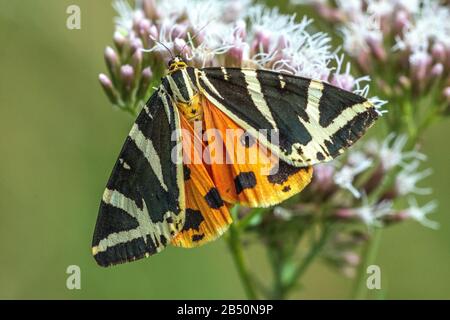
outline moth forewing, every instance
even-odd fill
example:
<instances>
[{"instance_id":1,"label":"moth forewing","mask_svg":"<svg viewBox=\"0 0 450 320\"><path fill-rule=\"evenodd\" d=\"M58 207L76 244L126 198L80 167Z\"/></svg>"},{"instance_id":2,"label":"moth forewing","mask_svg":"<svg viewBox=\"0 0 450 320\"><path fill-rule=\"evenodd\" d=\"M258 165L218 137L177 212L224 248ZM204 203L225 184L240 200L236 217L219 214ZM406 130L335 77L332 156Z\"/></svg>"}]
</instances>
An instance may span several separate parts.
<instances>
[{"instance_id":1,"label":"moth forewing","mask_svg":"<svg viewBox=\"0 0 450 320\"><path fill-rule=\"evenodd\" d=\"M171 141L172 132L179 127L179 115L177 109L173 107L172 101L162 90L158 90L152 96L135 121L116 162L102 199L93 239L92 250L97 263L103 266L120 263L137 259L159 252L169 243L171 238L182 229L184 222L184 197L183 170L181 160L174 164L171 152L173 148L180 148L178 141ZM181 155L180 149L177 155Z\"/></svg>"},{"instance_id":2,"label":"moth forewing","mask_svg":"<svg viewBox=\"0 0 450 320\"><path fill-rule=\"evenodd\" d=\"M359 139L378 117L378 113L373 105L363 97L328 84L324 82L265 70L251 70L235 68L206 68L197 73L199 90L218 108L249 133L255 135L262 129L275 130L279 133L279 144L272 144L270 140L259 134L259 140L266 147L270 149L283 160L295 166L306 166L330 160L334 158Z\"/></svg>"}]
</instances>

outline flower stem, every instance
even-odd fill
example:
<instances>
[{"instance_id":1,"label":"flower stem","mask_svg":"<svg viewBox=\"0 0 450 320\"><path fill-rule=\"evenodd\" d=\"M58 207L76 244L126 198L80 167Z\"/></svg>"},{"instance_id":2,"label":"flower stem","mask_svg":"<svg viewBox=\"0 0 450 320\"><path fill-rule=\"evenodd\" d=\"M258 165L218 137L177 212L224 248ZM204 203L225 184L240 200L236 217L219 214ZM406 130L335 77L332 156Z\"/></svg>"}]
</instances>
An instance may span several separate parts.
<instances>
[{"instance_id":1,"label":"flower stem","mask_svg":"<svg viewBox=\"0 0 450 320\"><path fill-rule=\"evenodd\" d=\"M300 279L308 268L318 255L325 244L328 238L329 232L332 226L328 225L324 226L320 237L312 246L306 255L303 260L298 266L293 273L292 277L284 287L284 295L288 294L298 283Z\"/></svg>"},{"instance_id":2,"label":"flower stem","mask_svg":"<svg viewBox=\"0 0 450 320\"><path fill-rule=\"evenodd\" d=\"M376 228L373 233L372 238L365 246L363 250L363 254L361 263L358 270L357 278L354 289L353 294L353 298L357 300L365 299L367 291L366 279L366 275L367 267L371 265L375 262L381 238L382 230L381 228Z\"/></svg>"},{"instance_id":3,"label":"flower stem","mask_svg":"<svg viewBox=\"0 0 450 320\"><path fill-rule=\"evenodd\" d=\"M241 232L240 228L236 225L237 219L237 215L238 207L237 205L231 209L234 222L230 225L229 230L229 234L226 239L228 246L233 258L234 262L243 285L248 299L254 300L258 298L257 297L252 281L245 262L241 240Z\"/></svg>"}]
</instances>

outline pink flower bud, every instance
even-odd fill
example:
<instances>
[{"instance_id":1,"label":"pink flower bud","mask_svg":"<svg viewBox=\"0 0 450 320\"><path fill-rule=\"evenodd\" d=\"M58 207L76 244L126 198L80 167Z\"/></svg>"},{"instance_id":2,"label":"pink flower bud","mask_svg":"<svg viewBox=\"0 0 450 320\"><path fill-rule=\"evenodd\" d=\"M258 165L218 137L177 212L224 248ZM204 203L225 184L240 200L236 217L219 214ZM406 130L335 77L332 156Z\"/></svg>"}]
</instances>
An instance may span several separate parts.
<instances>
[{"instance_id":1,"label":"pink flower bud","mask_svg":"<svg viewBox=\"0 0 450 320\"><path fill-rule=\"evenodd\" d=\"M141 39L136 37L134 37L131 41L131 54L133 54L137 51L141 51L142 47L143 49L143 44Z\"/></svg>"},{"instance_id":2,"label":"pink flower bud","mask_svg":"<svg viewBox=\"0 0 450 320\"><path fill-rule=\"evenodd\" d=\"M403 10L400 10L396 12L394 24L395 29L397 33L401 33L404 29L404 28L410 24L410 20L409 22L410 17L407 11Z\"/></svg>"},{"instance_id":3,"label":"pink flower bud","mask_svg":"<svg viewBox=\"0 0 450 320\"><path fill-rule=\"evenodd\" d=\"M342 209L337 209L334 214L334 217L345 220L352 219L355 217L355 214L353 210L349 208L340 208Z\"/></svg>"},{"instance_id":4,"label":"pink flower bud","mask_svg":"<svg viewBox=\"0 0 450 320\"><path fill-rule=\"evenodd\" d=\"M135 10L137 11L134 11L133 20L132 19L133 30L138 31L139 26L141 21L146 18L145 17L143 11L139 10Z\"/></svg>"},{"instance_id":5,"label":"pink flower bud","mask_svg":"<svg viewBox=\"0 0 450 320\"><path fill-rule=\"evenodd\" d=\"M289 41L286 37L286 36L282 34L282 35L279 36L277 41L276 50L277 50L281 51L289 46Z\"/></svg>"},{"instance_id":6,"label":"pink flower bud","mask_svg":"<svg viewBox=\"0 0 450 320\"><path fill-rule=\"evenodd\" d=\"M120 32L116 31L113 36L113 41L116 47L119 52L123 52L122 51L127 40Z\"/></svg>"},{"instance_id":7,"label":"pink flower bud","mask_svg":"<svg viewBox=\"0 0 450 320\"><path fill-rule=\"evenodd\" d=\"M152 25L151 21L147 19L142 19L139 24L137 30L138 28L137 33L143 41L143 45L146 46L148 46L148 42L150 37L150 29Z\"/></svg>"},{"instance_id":8,"label":"pink flower bud","mask_svg":"<svg viewBox=\"0 0 450 320\"><path fill-rule=\"evenodd\" d=\"M117 104L118 100L118 97L116 92L114 89L112 82L105 74L101 73L100 75L99 73L99 81L105 93L112 104Z\"/></svg>"},{"instance_id":9,"label":"pink flower bud","mask_svg":"<svg viewBox=\"0 0 450 320\"><path fill-rule=\"evenodd\" d=\"M421 81L425 80L426 76L427 76L428 70L431 64L432 60L431 56L426 52L422 51L419 51L414 53L410 56L410 60L412 71L413 71L414 79Z\"/></svg>"},{"instance_id":10,"label":"pink flower bud","mask_svg":"<svg viewBox=\"0 0 450 320\"><path fill-rule=\"evenodd\" d=\"M112 82L111 81L108 77L108 76L102 73L100 74L99 75L99 80L101 84L104 88L113 88Z\"/></svg>"},{"instance_id":11,"label":"pink flower bud","mask_svg":"<svg viewBox=\"0 0 450 320\"><path fill-rule=\"evenodd\" d=\"M227 6L224 10L224 16L221 18L226 22L231 22L236 20L240 17L242 12L243 12L245 5L241 2L243 1L235 0L230 0L232 1L228 1Z\"/></svg>"},{"instance_id":12,"label":"pink flower bud","mask_svg":"<svg viewBox=\"0 0 450 320\"><path fill-rule=\"evenodd\" d=\"M178 38L185 38L187 33L187 25L183 24L176 24L172 27L171 32L171 36L173 39Z\"/></svg>"},{"instance_id":13,"label":"pink flower bud","mask_svg":"<svg viewBox=\"0 0 450 320\"><path fill-rule=\"evenodd\" d=\"M410 89L411 85L411 79L408 77L404 75L401 75L398 80L401 86L405 89Z\"/></svg>"},{"instance_id":14,"label":"pink flower bud","mask_svg":"<svg viewBox=\"0 0 450 320\"><path fill-rule=\"evenodd\" d=\"M268 52L269 50L270 43L271 39L271 34L269 31L265 30L260 30L255 32L255 39L252 45L252 52Z\"/></svg>"},{"instance_id":15,"label":"pink flower bud","mask_svg":"<svg viewBox=\"0 0 450 320\"><path fill-rule=\"evenodd\" d=\"M140 50L136 50L132 56L131 59L131 63L133 68L138 71L141 69L142 61L143 60L142 51Z\"/></svg>"},{"instance_id":16,"label":"pink flower bud","mask_svg":"<svg viewBox=\"0 0 450 320\"><path fill-rule=\"evenodd\" d=\"M331 7L326 4L319 2L314 2L314 5L316 10L319 14L322 17L329 22L334 23L336 23L341 22L345 20L345 14L340 10Z\"/></svg>"},{"instance_id":17,"label":"pink flower bud","mask_svg":"<svg viewBox=\"0 0 450 320\"><path fill-rule=\"evenodd\" d=\"M433 46L431 50L432 55L434 59L440 62L445 62L446 58L446 50L445 46L441 43L440 42L436 42Z\"/></svg>"},{"instance_id":18,"label":"pink flower bud","mask_svg":"<svg viewBox=\"0 0 450 320\"><path fill-rule=\"evenodd\" d=\"M149 30L149 35L150 39L157 39L158 37L159 32L158 31L157 27L154 25L152 25Z\"/></svg>"},{"instance_id":19,"label":"pink flower bud","mask_svg":"<svg viewBox=\"0 0 450 320\"><path fill-rule=\"evenodd\" d=\"M152 71L150 67L146 67L142 72L142 77L144 78L148 78L150 80L153 76L153 75Z\"/></svg>"},{"instance_id":20,"label":"pink flower bud","mask_svg":"<svg viewBox=\"0 0 450 320\"><path fill-rule=\"evenodd\" d=\"M353 76L349 74L333 74L332 78L330 83L335 86L347 91L352 91L353 88L355 84L355 80Z\"/></svg>"},{"instance_id":21,"label":"pink flower bud","mask_svg":"<svg viewBox=\"0 0 450 320\"><path fill-rule=\"evenodd\" d=\"M348 252L344 252L342 257L345 263L351 266L358 266L360 262L360 256L354 252L350 251L346 251Z\"/></svg>"},{"instance_id":22,"label":"pink flower bud","mask_svg":"<svg viewBox=\"0 0 450 320\"><path fill-rule=\"evenodd\" d=\"M120 69L120 73L123 86L123 88L125 91L125 93L130 93L132 89L134 81L134 70L132 66L130 65L123 65Z\"/></svg>"},{"instance_id":23,"label":"pink flower bud","mask_svg":"<svg viewBox=\"0 0 450 320\"><path fill-rule=\"evenodd\" d=\"M449 86L445 88L444 87L443 94L444 96L449 103L450 101L450 86Z\"/></svg>"},{"instance_id":24,"label":"pink flower bud","mask_svg":"<svg viewBox=\"0 0 450 320\"><path fill-rule=\"evenodd\" d=\"M383 46L382 39L374 36L369 36L366 40L368 45L376 59L380 60L381 61L385 61L387 57L386 52Z\"/></svg>"},{"instance_id":25,"label":"pink flower bud","mask_svg":"<svg viewBox=\"0 0 450 320\"><path fill-rule=\"evenodd\" d=\"M444 70L444 67L442 63L436 63L432 68L430 74L433 78L439 77L443 74Z\"/></svg>"},{"instance_id":26,"label":"pink flower bud","mask_svg":"<svg viewBox=\"0 0 450 320\"><path fill-rule=\"evenodd\" d=\"M150 67L145 67L147 68L144 68L141 74L141 79L139 85L139 87L136 95L137 99L144 99L146 98L146 94L149 88L153 75L152 71Z\"/></svg>"},{"instance_id":27,"label":"pink flower bud","mask_svg":"<svg viewBox=\"0 0 450 320\"><path fill-rule=\"evenodd\" d=\"M160 15L159 14L155 0L144 0L143 3L143 9L145 16L149 19L154 21L158 19Z\"/></svg>"},{"instance_id":28,"label":"pink flower bud","mask_svg":"<svg viewBox=\"0 0 450 320\"><path fill-rule=\"evenodd\" d=\"M333 177L335 172L335 168L331 165L327 164L320 164L316 166L315 165L313 176L312 184L316 190L322 190L324 191L329 190L334 186L334 182Z\"/></svg>"},{"instance_id":29,"label":"pink flower bud","mask_svg":"<svg viewBox=\"0 0 450 320\"><path fill-rule=\"evenodd\" d=\"M191 53L191 49L184 39L178 38L177 37L174 41L174 47L176 51L179 54L183 56L189 56Z\"/></svg>"},{"instance_id":30,"label":"pink flower bud","mask_svg":"<svg viewBox=\"0 0 450 320\"><path fill-rule=\"evenodd\" d=\"M114 68L119 65L119 59L116 53L110 46L106 47L105 52L104 54L107 65L111 68Z\"/></svg>"},{"instance_id":31,"label":"pink flower bud","mask_svg":"<svg viewBox=\"0 0 450 320\"><path fill-rule=\"evenodd\" d=\"M118 81L117 80L119 73L120 63L119 58L115 51L112 48L108 46L105 50L105 51L104 55L108 70L112 78L113 83L117 85Z\"/></svg>"}]
</instances>

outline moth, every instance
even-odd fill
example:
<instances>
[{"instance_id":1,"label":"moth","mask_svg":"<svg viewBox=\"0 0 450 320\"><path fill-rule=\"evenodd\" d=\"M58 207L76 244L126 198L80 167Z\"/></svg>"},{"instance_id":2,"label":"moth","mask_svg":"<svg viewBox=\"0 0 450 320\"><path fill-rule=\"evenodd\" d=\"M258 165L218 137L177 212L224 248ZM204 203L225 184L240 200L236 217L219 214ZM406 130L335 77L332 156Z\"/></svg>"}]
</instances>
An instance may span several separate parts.
<instances>
[{"instance_id":1,"label":"moth","mask_svg":"<svg viewBox=\"0 0 450 320\"><path fill-rule=\"evenodd\" d=\"M190 68L181 57L176 56L168 63L168 72L139 114L126 139L102 197L92 244L92 252L99 266L107 266L147 257L161 251L169 244L182 247L195 247L213 240L223 234L232 222L229 207L235 203L251 207L265 207L277 204L299 192L311 181L312 165L333 159L359 139L378 117L377 109L364 97L348 92L324 82L272 71L235 68ZM262 161L253 163L213 163L185 161L185 156L200 153L194 145L207 145L194 129L194 121L202 121L202 131L212 128L223 133L228 129L240 130L244 133L236 138L243 149L237 151L237 146L225 148L227 155L232 157L252 151L262 156L264 148L269 151L262 158L278 158L277 169L261 174ZM263 130L276 132L279 140L275 144L266 134L257 134Z\"/></svg>"}]
</instances>

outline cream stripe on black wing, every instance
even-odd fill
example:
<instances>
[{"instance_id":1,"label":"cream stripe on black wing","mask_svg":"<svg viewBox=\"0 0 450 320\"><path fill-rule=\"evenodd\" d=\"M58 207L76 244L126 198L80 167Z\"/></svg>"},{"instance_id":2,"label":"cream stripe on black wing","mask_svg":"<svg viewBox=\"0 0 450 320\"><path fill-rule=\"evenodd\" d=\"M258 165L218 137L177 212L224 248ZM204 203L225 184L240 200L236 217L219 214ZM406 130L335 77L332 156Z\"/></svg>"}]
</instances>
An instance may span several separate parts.
<instances>
[{"instance_id":1,"label":"cream stripe on black wing","mask_svg":"<svg viewBox=\"0 0 450 320\"><path fill-rule=\"evenodd\" d=\"M171 135L175 128L179 128L179 116L170 99L164 93L156 92L139 115L128 136L113 170L102 199L93 240L93 253L98 265L106 266L133 260L159 252L169 243L172 237L182 229L184 222L184 192L182 164L177 165L171 161L171 153L174 148L179 159L181 159L181 148L180 137L176 137L175 141L171 141Z\"/></svg>"},{"instance_id":2,"label":"cream stripe on black wing","mask_svg":"<svg viewBox=\"0 0 450 320\"><path fill-rule=\"evenodd\" d=\"M279 136L279 144L271 143L269 135L259 135L260 142L269 148L282 159L296 166L305 166L333 159L362 136L378 117L378 113L373 105L363 97L330 85L326 83L295 76L262 70L252 70L233 68L206 68L197 71L197 82L203 94L214 104L244 129L248 130L250 134L255 134L262 129L275 130Z\"/></svg>"}]
</instances>

